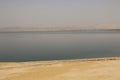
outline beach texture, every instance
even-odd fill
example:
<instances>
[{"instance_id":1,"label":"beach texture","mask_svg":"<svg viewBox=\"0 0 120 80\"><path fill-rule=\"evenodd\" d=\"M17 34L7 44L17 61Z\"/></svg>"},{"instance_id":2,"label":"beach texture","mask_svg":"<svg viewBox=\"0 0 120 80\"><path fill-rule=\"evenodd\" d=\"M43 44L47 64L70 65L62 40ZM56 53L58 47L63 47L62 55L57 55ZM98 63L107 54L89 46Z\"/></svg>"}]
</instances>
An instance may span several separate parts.
<instances>
[{"instance_id":1,"label":"beach texture","mask_svg":"<svg viewBox=\"0 0 120 80\"><path fill-rule=\"evenodd\" d=\"M44 61L40 61L26 62L0 62L0 80L120 80L120 58L98 58L94 59L89 59L65 60Z\"/></svg>"}]
</instances>

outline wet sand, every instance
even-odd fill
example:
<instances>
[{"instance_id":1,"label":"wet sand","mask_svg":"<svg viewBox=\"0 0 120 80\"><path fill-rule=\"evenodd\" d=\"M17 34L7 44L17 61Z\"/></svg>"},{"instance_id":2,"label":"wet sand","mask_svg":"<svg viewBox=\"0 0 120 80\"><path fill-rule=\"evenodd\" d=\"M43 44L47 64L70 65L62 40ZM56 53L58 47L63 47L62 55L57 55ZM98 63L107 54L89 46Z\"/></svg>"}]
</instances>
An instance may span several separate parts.
<instances>
[{"instance_id":1,"label":"wet sand","mask_svg":"<svg viewBox=\"0 0 120 80\"><path fill-rule=\"evenodd\" d=\"M120 80L120 59L119 57L115 57L113 58L103 58L85 59L67 60L62 60L46 61L42 61L24 62L0 62L0 80Z\"/></svg>"}]
</instances>

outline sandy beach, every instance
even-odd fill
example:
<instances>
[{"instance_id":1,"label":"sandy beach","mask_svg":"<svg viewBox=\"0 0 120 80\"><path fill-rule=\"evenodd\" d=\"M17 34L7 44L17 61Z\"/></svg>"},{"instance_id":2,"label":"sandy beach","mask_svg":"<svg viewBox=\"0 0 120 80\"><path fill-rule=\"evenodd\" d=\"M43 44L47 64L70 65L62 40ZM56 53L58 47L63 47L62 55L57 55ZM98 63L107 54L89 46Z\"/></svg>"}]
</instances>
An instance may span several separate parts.
<instances>
[{"instance_id":1,"label":"sandy beach","mask_svg":"<svg viewBox=\"0 0 120 80\"><path fill-rule=\"evenodd\" d=\"M120 58L118 57L116 58L103 58L85 59L67 60L62 60L46 61L42 61L24 62L0 62L0 80L120 80L120 75L119 77L120 71Z\"/></svg>"}]
</instances>

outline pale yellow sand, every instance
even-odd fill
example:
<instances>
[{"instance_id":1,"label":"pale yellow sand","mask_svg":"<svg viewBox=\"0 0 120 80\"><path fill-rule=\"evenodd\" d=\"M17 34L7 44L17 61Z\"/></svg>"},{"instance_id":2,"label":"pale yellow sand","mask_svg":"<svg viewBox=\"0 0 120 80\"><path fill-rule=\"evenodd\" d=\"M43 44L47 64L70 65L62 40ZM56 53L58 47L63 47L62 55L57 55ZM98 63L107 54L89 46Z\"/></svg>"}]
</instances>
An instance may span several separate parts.
<instances>
[{"instance_id":1,"label":"pale yellow sand","mask_svg":"<svg viewBox=\"0 0 120 80\"><path fill-rule=\"evenodd\" d=\"M44 61L38 62L40 61L32 62L25 62L11 63L13 62L5 63L1 62L0 65L0 80L120 80L120 59L118 58L109 58L101 59L102 58L98 59L82 60L70 60L52 61Z\"/></svg>"}]
</instances>

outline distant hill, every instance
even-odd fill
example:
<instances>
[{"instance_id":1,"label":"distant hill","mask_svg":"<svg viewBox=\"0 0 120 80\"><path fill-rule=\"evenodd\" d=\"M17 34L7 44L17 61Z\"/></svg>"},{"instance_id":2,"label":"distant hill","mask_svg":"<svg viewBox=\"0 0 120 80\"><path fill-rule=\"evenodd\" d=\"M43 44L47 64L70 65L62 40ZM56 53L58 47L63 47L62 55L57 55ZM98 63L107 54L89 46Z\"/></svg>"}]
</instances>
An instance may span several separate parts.
<instances>
[{"instance_id":1,"label":"distant hill","mask_svg":"<svg viewBox=\"0 0 120 80\"><path fill-rule=\"evenodd\" d=\"M115 31L120 31L120 25L96 25L92 26L84 25L42 25L38 26L16 26L12 27L14 26L10 27L0 27L0 32L19 32L23 31L21 32L26 31L79 31L77 30L81 31L85 31L92 30L96 31L100 30Z\"/></svg>"}]
</instances>

